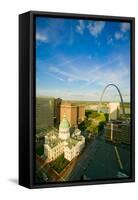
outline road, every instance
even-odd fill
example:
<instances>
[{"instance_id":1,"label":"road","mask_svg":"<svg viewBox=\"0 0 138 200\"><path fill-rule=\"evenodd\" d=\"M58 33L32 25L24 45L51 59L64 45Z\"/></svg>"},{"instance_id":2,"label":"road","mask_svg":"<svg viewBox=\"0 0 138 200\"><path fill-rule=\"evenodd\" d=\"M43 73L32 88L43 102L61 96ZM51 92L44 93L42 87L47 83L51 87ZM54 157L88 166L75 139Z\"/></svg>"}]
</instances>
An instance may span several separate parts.
<instances>
[{"instance_id":1,"label":"road","mask_svg":"<svg viewBox=\"0 0 138 200\"><path fill-rule=\"evenodd\" d=\"M128 167L130 162L130 155L129 157L130 152L125 150L122 150L121 147L116 147L112 144L110 143L106 143L103 136L102 136L95 138L95 140L89 144L89 145L85 150L81 156L73 170L68 178L71 181L75 181L80 180L84 178L84 175L88 179L94 180L103 179L110 179L117 178L117 174L120 169L122 168L127 171L129 172L130 168ZM128 158L124 160L123 158ZM121 163L121 168L120 165L120 161Z\"/></svg>"}]
</instances>

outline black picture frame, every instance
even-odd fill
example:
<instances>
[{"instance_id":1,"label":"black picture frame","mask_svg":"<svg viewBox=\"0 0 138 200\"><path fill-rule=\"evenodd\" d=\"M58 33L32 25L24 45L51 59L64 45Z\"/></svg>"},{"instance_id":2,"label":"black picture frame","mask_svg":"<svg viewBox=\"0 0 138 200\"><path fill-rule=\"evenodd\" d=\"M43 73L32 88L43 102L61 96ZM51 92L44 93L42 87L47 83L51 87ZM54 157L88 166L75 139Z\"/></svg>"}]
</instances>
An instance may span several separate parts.
<instances>
[{"instance_id":1,"label":"black picture frame","mask_svg":"<svg viewBox=\"0 0 138 200\"><path fill-rule=\"evenodd\" d=\"M95 15L83 14L66 13L44 12L34 11L30 11L19 15L19 184L28 188L41 188L52 187L67 186L90 185L99 184L116 183L135 182L135 17L127 17ZM45 16L53 18L59 17L58 18L92 19L110 21L130 22L131 26L131 75L131 112L132 110L131 119L131 130L132 136L131 159L131 168L132 173L130 178L117 179L111 180L85 181L77 182L53 182L46 184L35 184L34 178L35 174L35 127L35 95L36 97L35 88L35 81L36 77L35 70L35 16Z\"/></svg>"}]
</instances>

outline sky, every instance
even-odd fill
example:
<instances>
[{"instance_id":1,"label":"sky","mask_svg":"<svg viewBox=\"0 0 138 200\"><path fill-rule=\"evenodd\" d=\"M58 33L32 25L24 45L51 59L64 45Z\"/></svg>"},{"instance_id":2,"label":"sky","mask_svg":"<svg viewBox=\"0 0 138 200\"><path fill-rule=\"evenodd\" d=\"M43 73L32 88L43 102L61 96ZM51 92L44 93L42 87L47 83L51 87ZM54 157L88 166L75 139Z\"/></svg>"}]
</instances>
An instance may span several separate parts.
<instances>
[{"instance_id":1,"label":"sky","mask_svg":"<svg viewBox=\"0 0 138 200\"><path fill-rule=\"evenodd\" d=\"M78 100L99 101L102 91L107 84L116 84L119 88L125 102L130 102L130 24L125 22L98 21L94 20L64 19L60 18L36 17L36 96L49 96L58 97L67 100ZM110 86L106 91L103 100L108 101L120 101L118 93L116 89Z\"/></svg>"}]
</instances>

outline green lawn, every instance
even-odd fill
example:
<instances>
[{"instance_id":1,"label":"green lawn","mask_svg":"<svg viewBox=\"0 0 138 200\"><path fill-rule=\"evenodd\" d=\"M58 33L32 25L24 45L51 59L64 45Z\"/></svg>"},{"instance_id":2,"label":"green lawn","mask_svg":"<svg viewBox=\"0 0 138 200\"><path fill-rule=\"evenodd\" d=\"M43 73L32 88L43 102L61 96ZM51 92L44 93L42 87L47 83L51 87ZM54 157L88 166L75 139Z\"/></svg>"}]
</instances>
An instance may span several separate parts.
<instances>
[{"instance_id":1,"label":"green lawn","mask_svg":"<svg viewBox=\"0 0 138 200\"><path fill-rule=\"evenodd\" d=\"M59 173L68 165L69 161L64 158L64 154L63 154L60 156L54 161L50 164L53 169Z\"/></svg>"}]
</instances>

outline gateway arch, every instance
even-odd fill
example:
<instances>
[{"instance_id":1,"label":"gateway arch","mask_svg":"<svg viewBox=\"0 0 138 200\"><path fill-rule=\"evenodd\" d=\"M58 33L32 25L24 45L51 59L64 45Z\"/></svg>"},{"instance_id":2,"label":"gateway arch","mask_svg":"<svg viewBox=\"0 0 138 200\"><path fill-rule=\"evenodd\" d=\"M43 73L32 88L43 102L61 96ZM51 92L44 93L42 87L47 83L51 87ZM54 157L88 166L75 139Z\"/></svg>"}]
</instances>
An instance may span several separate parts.
<instances>
[{"instance_id":1,"label":"gateway arch","mask_svg":"<svg viewBox=\"0 0 138 200\"><path fill-rule=\"evenodd\" d=\"M104 89L101 95L100 101L99 104L99 111L100 111L102 100L105 92L108 87L112 87L116 88L118 93L120 97L122 110L123 116L125 113L125 111L123 99L122 95L118 87L114 84L108 84Z\"/></svg>"}]
</instances>

